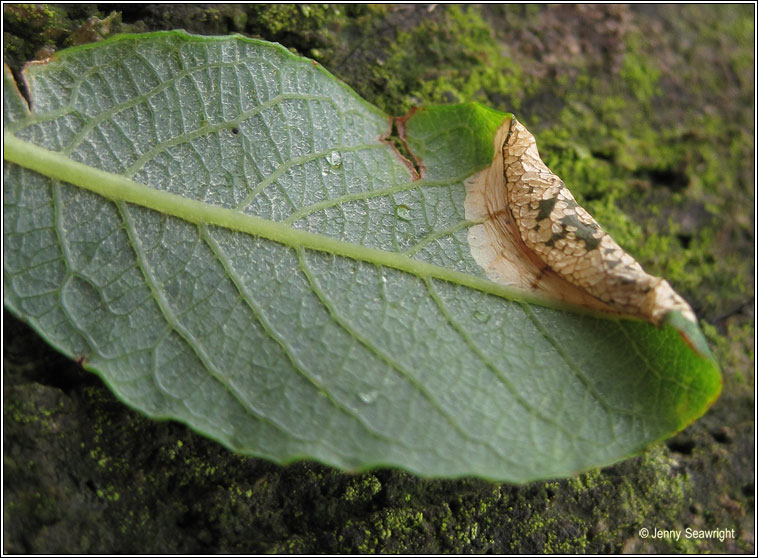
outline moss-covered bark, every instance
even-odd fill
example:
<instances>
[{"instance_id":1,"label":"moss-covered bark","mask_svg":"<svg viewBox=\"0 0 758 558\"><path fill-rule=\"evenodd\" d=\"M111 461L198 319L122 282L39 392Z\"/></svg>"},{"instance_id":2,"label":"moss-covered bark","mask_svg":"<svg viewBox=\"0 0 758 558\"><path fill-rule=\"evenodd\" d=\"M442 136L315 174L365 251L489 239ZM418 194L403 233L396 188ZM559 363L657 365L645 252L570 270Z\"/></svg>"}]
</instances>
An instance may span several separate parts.
<instances>
[{"instance_id":1,"label":"moss-covered bark","mask_svg":"<svg viewBox=\"0 0 758 558\"><path fill-rule=\"evenodd\" d=\"M668 442L624 463L569 479L519 487L473 480L422 480L392 469L351 476L310 462L284 467L239 456L177 424L151 422L120 404L95 377L54 353L25 326L5 313L4 383L5 552L100 552L104 553L231 552L754 552L753 430L754 116L753 10L748 5L609 6L403 6L129 5L116 14L97 12L97 5L5 5L4 59L17 71L26 60L113 33L178 28L209 35L239 32L279 42L319 61L373 103L395 115L416 105L477 100L516 114L535 132L546 161L613 236L652 272L666 277L693 303L725 373L724 394L705 417ZM733 530L733 538L685 538L685 528ZM681 539L642 539L640 528L682 530Z\"/></svg>"}]
</instances>

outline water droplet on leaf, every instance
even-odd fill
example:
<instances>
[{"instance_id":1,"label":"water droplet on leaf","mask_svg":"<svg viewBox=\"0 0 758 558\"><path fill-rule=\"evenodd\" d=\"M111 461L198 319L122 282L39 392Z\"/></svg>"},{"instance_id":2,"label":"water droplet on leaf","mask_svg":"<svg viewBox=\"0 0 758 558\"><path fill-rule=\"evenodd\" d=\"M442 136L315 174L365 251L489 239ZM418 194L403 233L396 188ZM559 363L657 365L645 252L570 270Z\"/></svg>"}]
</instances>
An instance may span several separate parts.
<instances>
[{"instance_id":1,"label":"water droplet on leaf","mask_svg":"<svg viewBox=\"0 0 758 558\"><path fill-rule=\"evenodd\" d=\"M410 221L410 208L403 204L401 204L396 207L395 211L398 218L403 220Z\"/></svg>"},{"instance_id":2,"label":"water droplet on leaf","mask_svg":"<svg viewBox=\"0 0 758 558\"><path fill-rule=\"evenodd\" d=\"M488 314L477 310L473 312L473 315L475 319L482 323L487 323L490 319L491 316Z\"/></svg>"},{"instance_id":3,"label":"water droplet on leaf","mask_svg":"<svg viewBox=\"0 0 758 558\"><path fill-rule=\"evenodd\" d=\"M375 390L367 392L362 392L358 395L361 401L367 404L373 403L376 399L379 393Z\"/></svg>"},{"instance_id":4,"label":"water droplet on leaf","mask_svg":"<svg viewBox=\"0 0 758 558\"><path fill-rule=\"evenodd\" d=\"M327 155L326 159L330 166L334 168L340 168L342 164L342 159L341 154L337 151L333 151Z\"/></svg>"}]
</instances>

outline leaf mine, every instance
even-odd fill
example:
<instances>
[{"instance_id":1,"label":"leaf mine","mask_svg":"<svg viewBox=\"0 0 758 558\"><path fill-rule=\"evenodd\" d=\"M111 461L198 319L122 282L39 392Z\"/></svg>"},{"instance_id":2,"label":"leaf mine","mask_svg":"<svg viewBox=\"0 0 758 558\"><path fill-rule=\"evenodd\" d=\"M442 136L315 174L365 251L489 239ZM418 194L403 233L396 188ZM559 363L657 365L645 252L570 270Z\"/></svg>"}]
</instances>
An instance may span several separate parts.
<instances>
[{"instance_id":1,"label":"leaf mine","mask_svg":"<svg viewBox=\"0 0 758 558\"><path fill-rule=\"evenodd\" d=\"M695 315L688 303L663 279L646 273L638 262L621 248L577 202L562 180L551 171L540 158L534 137L518 120L507 118L496 133L493 164L467 181L465 208L467 220L485 219L483 223L470 229L468 239L472 255L492 281L538 293L549 299L555 299L593 310L639 318L658 325L671 312L678 312L691 322L696 323Z\"/></svg>"}]
</instances>

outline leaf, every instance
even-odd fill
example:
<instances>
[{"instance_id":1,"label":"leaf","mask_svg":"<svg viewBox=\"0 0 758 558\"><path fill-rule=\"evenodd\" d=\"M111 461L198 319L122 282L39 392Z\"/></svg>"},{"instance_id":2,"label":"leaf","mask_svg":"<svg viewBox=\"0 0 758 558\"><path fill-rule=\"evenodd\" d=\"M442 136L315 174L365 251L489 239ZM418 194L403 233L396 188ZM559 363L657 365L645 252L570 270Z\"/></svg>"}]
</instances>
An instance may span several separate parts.
<instances>
[{"instance_id":1,"label":"leaf","mask_svg":"<svg viewBox=\"0 0 758 558\"><path fill-rule=\"evenodd\" d=\"M704 413L720 392L720 375L695 324L671 316L672 326L577 312L488 280L470 253L464 210L465 182L493 161L493 136L507 115L474 104L423 110L397 121L402 137L424 174L420 180L387 141L393 122L312 61L294 56L279 45L236 37L203 38L169 32L121 37L59 53L48 63L30 65L24 73L31 99L30 111L5 68L4 303L56 348L98 374L122 400L150 416L180 420L236 451L284 463L306 457L354 471L389 464L426 476L472 475L517 482L560 476L620 460L676 432Z\"/></svg>"}]
</instances>

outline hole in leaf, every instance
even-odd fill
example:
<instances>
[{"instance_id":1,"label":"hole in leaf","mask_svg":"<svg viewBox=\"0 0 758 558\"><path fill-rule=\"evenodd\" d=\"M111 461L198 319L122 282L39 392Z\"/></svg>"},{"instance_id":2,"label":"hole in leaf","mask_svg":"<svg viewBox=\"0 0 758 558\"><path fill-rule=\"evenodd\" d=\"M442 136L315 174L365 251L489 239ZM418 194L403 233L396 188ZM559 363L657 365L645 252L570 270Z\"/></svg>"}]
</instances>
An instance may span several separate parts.
<instances>
[{"instance_id":1,"label":"hole in leaf","mask_svg":"<svg viewBox=\"0 0 758 558\"><path fill-rule=\"evenodd\" d=\"M421 176L421 168L418 161L408 147L398 127L397 118L392 118L392 125L390 134L385 139L386 142L394 148L396 152L400 155L415 172L416 176Z\"/></svg>"}]
</instances>

